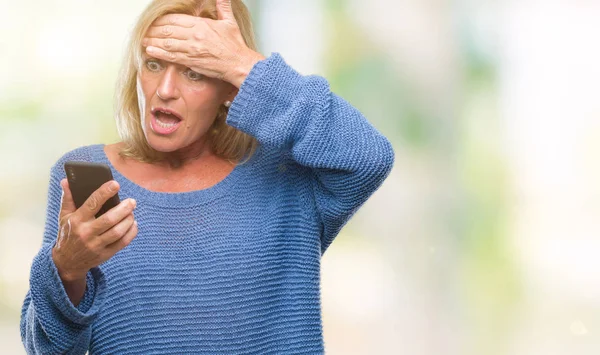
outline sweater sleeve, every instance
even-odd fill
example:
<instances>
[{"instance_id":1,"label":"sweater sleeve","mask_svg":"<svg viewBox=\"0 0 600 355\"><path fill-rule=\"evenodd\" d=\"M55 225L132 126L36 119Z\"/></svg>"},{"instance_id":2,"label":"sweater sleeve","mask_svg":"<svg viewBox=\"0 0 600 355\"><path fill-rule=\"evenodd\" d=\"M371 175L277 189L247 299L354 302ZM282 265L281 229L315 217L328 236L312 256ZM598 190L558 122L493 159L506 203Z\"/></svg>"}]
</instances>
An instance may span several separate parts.
<instances>
[{"instance_id":1,"label":"sweater sleeve","mask_svg":"<svg viewBox=\"0 0 600 355\"><path fill-rule=\"evenodd\" d=\"M59 182L63 178L62 163L58 162L51 170L43 245L33 261L30 274L30 287L22 307L20 328L22 340L28 354L85 354L88 349L91 336L91 324L97 315L102 302L105 285L105 278L99 268L94 268L86 275L86 290L83 298L77 307L72 304L64 288L52 258L52 250L58 234L58 218L61 205L62 189Z\"/></svg>"},{"instance_id":2,"label":"sweater sleeve","mask_svg":"<svg viewBox=\"0 0 600 355\"><path fill-rule=\"evenodd\" d=\"M343 226L355 212L383 182L391 170L394 159L394 153L390 142L372 126L360 112L330 90L328 82L321 76L302 76L287 64L278 53L273 53L270 57L255 64L240 89L229 110L227 123L256 138L263 145L289 151L296 162L312 171L312 186L315 208L321 224L321 252L325 251Z\"/></svg>"}]
</instances>

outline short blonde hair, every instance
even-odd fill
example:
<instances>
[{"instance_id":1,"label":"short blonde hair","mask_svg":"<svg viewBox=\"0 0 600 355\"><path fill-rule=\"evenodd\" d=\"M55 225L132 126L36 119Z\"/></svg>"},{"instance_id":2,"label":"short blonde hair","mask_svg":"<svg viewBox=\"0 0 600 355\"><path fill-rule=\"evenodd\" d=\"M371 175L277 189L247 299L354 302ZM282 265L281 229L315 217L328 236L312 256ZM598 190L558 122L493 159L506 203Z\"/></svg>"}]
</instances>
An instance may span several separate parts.
<instances>
[{"instance_id":1,"label":"short blonde hair","mask_svg":"<svg viewBox=\"0 0 600 355\"><path fill-rule=\"evenodd\" d=\"M122 157L131 158L145 162L154 162L163 160L166 155L153 149L148 143L142 129L141 115L138 100L137 76L143 62L142 57L143 48L141 43L148 29L157 18L169 14L184 14L213 19L218 19L215 0L154 0L147 7L140 16L132 32L126 49L125 56L119 76L115 93L115 118L119 135L125 144L124 148L119 153ZM237 162L252 155L258 144L256 139L224 123L228 113L228 108L221 104L215 120L208 133L210 137L209 142L213 152L218 156L228 160ZM232 9L246 45L251 49L257 51L250 14L247 8L241 0L231 0Z\"/></svg>"}]
</instances>

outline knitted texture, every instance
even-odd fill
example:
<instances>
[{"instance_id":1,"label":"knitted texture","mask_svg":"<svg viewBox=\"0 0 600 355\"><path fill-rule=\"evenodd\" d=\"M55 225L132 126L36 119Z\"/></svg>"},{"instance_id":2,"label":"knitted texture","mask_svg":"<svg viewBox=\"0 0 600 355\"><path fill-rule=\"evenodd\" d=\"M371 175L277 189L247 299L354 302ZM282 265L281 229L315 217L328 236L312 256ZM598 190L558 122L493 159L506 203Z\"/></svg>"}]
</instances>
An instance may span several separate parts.
<instances>
[{"instance_id":1,"label":"knitted texture","mask_svg":"<svg viewBox=\"0 0 600 355\"><path fill-rule=\"evenodd\" d=\"M356 109L330 91L327 81L320 76L302 76L287 65L278 53L254 65L230 108L226 123L257 138L261 145L247 162L240 164L222 181L210 188L182 193L164 193L147 190L124 177L110 163L101 144L81 147L64 155L51 169L46 221L42 247L32 264L29 290L22 308L21 337L29 354L121 354L318 354L324 352L320 299L320 258L342 227L352 215L382 183L392 168L394 155L391 145ZM87 274L87 292L78 307L73 306L65 292L51 257L51 250L56 240L62 191L59 183L65 176L63 165L68 160L105 163L111 167L114 177L121 184L120 199L133 198L138 202L134 213L140 231L130 245Z\"/></svg>"}]
</instances>

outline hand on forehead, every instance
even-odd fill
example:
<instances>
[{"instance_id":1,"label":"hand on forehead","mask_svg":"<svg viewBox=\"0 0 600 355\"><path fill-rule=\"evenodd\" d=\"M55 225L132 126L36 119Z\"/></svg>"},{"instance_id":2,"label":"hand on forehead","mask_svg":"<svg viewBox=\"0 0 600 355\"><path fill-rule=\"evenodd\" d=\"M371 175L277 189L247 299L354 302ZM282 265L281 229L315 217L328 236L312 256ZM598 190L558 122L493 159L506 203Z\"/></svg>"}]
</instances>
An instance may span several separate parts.
<instances>
[{"instance_id":1,"label":"hand on forehead","mask_svg":"<svg viewBox=\"0 0 600 355\"><path fill-rule=\"evenodd\" d=\"M154 38L169 38L185 40L194 35L194 32L199 30L199 21L198 20L203 18L194 17L189 15L175 14L170 14L159 18L150 26L145 35L145 39Z\"/></svg>"},{"instance_id":2,"label":"hand on forehead","mask_svg":"<svg viewBox=\"0 0 600 355\"><path fill-rule=\"evenodd\" d=\"M162 16L155 20L149 30L155 29L158 27L165 27L168 29L160 29L162 36L174 29L169 29L169 27L193 28L199 23L203 21L208 22L214 22L215 20L208 18L201 17L184 14L168 14ZM217 20L231 24L236 23L235 17L232 10L231 4L231 0L216 0L217 14Z\"/></svg>"},{"instance_id":3,"label":"hand on forehead","mask_svg":"<svg viewBox=\"0 0 600 355\"><path fill-rule=\"evenodd\" d=\"M193 42L204 38L206 33L212 29L208 22L216 22L215 20L182 14L169 14L158 18L148 29L142 42L143 47L154 47L149 49L148 54L167 60L174 61L178 59L177 53L195 54L193 53L198 48L198 44L194 44Z\"/></svg>"},{"instance_id":4,"label":"hand on forehead","mask_svg":"<svg viewBox=\"0 0 600 355\"><path fill-rule=\"evenodd\" d=\"M235 68L243 58L243 54L249 54L250 50L246 44L233 14L230 0L216 0L218 20L183 14L167 14L156 19L149 28L142 42L148 55L160 59L184 65L195 71L208 76L221 79L233 75Z\"/></svg>"},{"instance_id":5,"label":"hand on forehead","mask_svg":"<svg viewBox=\"0 0 600 355\"><path fill-rule=\"evenodd\" d=\"M196 21L200 19L214 21L211 19L200 17L184 14L168 14L162 16L158 18L153 22L151 27L166 26L174 26L186 28L191 28L195 26Z\"/></svg>"},{"instance_id":6,"label":"hand on forehead","mask_svg":"<svg viewBox=\"0 0 600 355\"><path fill-rule=\"evenodd\" d=\"M216 0L217 20L184 14L170 14L164 15L156 19L152 24L145 35L146 39L159 38L159 39L170 38L182 40L197 37L202 37L202 32L209 30L214 31L218 29L237 27L237 23L232 9L231 0ZM148 42L143 45L148 45Z\"/></svg>"}]
</instances>

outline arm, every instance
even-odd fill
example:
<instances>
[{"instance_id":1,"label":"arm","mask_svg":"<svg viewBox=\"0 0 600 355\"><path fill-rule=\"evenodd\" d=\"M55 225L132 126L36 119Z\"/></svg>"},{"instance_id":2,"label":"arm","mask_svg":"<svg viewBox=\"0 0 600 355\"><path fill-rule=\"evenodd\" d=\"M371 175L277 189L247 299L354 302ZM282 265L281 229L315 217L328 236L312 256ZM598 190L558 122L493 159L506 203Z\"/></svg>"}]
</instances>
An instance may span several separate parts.
<instances>
[{"instance_id":1,"label":"arm","mask_svg":"<svg viewBox=\"0 0 600 355\"><path fill-rule=\"evenodd\" d=\"M58 218L61 207L61 193L60 180L64 174L61 170L62 164L56 163L51 172L48 196L47 214L42 248L34 259L32 264L30 278L30 287L23 304L21 316L21 337L28 354L85 354L88 349L91 333L91 325L100 308L105 287L104 277L99 268L93 268L87 274L85 280L85 291L80 301L75 300L76 306L71 301L64 286L52 257L52 251L58 232Z\"/></svg>"},{"instance_id":2,"label":"arm","mask_svg":"<svg viewBox=\"0 0 600 355\"><path fill-rule=\"evenodd\" d=\"M289 150L294 160L299 164L309 168L315 173L312 186L315 204L322 228L321 239L321 251L325 251L343 226L355 212L382 183L389 173L393 165L394 155L390 142L374 128L357 109L330 91L327 81L320 76L302 76L286 64L280 55L276 54L255 64L243 83L229 111L227 123L255 137L261 144L283 150Z\"/></svg>"},{"instance_id":3,"label":"arm","mask_svg":"<svg viewBox=\"0 0 600 355\"><path fill-rule=\"evenodd\" d=\"M349 218L381 184L390 172L394 157L390 143L370 125L360 112L330 91L326 80L316 76L302 76L288 66L277 53L266 59L246 45L232 10L230 1L216 1L218 21L180 14L170 14L163 16L153 23L142 42L150 56L183 65L201 74L229 82L240 90L230 108L227 123L255 137L263 145L290 151L296 162L312 170L314 177L312 187L317 212L322 226L321 243L323 253ZM169 26L167 32L162 26Z\"/></svg>"}]
</instances>

